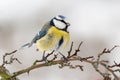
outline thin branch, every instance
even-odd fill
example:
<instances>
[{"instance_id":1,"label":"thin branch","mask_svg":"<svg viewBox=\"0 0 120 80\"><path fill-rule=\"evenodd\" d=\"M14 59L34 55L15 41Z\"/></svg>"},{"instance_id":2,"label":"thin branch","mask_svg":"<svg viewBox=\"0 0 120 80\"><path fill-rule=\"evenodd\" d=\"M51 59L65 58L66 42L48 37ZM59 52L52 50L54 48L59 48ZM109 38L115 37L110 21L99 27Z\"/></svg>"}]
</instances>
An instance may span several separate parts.
<instances>
[{"instance_id":1,"label":"thin branch","mask_svg":"<svg viewBox=\"0 0 120 80\"><path fill-rule=\"evenodd\" d=\"M78 52L80 52L80 48L83 43L84 42L81 42L78 47L79 48L75 50L74 54L70 55L69 53L68 58L70 58L76 56L77 56ZM72 49L71 47L70 51L71 53ZM72 45L70 46L72 47Z\"/></svg>"},{"instance_id":2,"label":"thin branch","mask_svg":"<svg viewBox=\"0 0 120 80\"><path fill-rule=\"evenodd\" d=\"M10 61L6 61L6 64L12 64L14 62L12 61L16 61L20 64L22 64L18 59L13 57L13 54L10 59Z\"/></svg>"},{"instance_id":3,"label":"thin branch","mask_svg":"<svg viewBox=\"0 0 120 80\"><path fill-rule=\"evenodd\" d=\"M105 77L104 73L100 72L102 71L98 69L98 64L96 63L92 63L92 65L97 72L102 76Z\"/></svg>"},{"instance_id":4,"label":"thin branch","mask_svg":"<svg viewBox=\"0 0 120 80\"><path fill-rule=\"evenodd\" d=\"M35 64L33 65L31 66L16 72L15 71L11 78L15 78L20 75L26 73L27 73L35 69L47 66L57 65L57 64L61 65L58 67L61 68L68 66L67 67L74 69L78 68L82 71L84 70L83 67L85 67L78 64L74 64L76 65L71 64L72 61L78 61L87 63L91 64L96 71L105 79L103 80L111 80L111 74L114 78L114 80L119 80L119 77L114 73L118 71L120 72L120 69L113 70L114 67L118 67L116 68L120 67L120 63L118 63L114 62L114 65L111 66L107 64L110 62L106 60L99 60L102 58L100 57L104 55L102 54L110 53L117 47L119 46L114 46L113 48L109 49L103 49L103 50L100 54L99 53L97 58L96 60L94 56L82 57L78 56L79 51L80 53L80 48L83 42L80 43L78 47L75 51L76 52L72 53L73 47L73 41L71 44L70 51L69 49L67 57L66 57L60 52L63 57L65 57L67 60L67 62L61 59L59 61L57 58L58 54L56 55L54 55L54 56L51 60L47 60L47 59L49 56L53 55L54 52L53 50L50 54L49 52L45 57L45 53L44 51L42 60L36 60ZM16 50L10 53L6 53L3 57L3 62L2 66L3 68L5 64L9 64L13 63L14 60L18 61L18 62L20 61L16 58L12 58L14 57L12 56L9 62L5 59L7 55L10 55L16 52L18 50ZM99 69L99 65L100 65L106 69L109 73L109 74L104 72ZM41 63L36 64L38 62L43 62ZM45 60L46 60L48 61L46 63Z\"/></svg>"},{"instance_id":5,"label":"thin branch","mask_svg":"<svg viewBox=\"0 0 120 80\"><path fill-rule=\"evenodd\" d=\"M51 62L57 59L58 54L54 54L54 57L50 60L49 61Z\"/></svg>"},{"instance_id":6,"label":"thin branch","mask_svg":"<svg viewBox=\"0 0 120 80\"><path fill-rule=\"evenodd\" d=\"M119 64L114 61L114 65L110 66L108 66L109 68L120 67L120 62Z\"/></svg>"},{"instance_id":7,"label":"thin branch","mask_svg":"<svg viewBox=\"0 0 120 80\"><path fill-rule=\"evenodd\" d=\"M14 75L11 77L15 77L19 75L30 71L41 67L50 66L58 64L61 64L65 62L62 60L56 60L54 61L46 63L48 64L44 63L33 65L25 69L15 72L14 71ZM76 60L80 61L81 60L76 58L72 58L68 60L71 61L78 61ZM92 63L92 62L88 60L88 62L87 59L85 59L83 60L81 57L82 61L83 61L90 63Z\"/></svg>"},{"instance_id":8,"label":"thin branch","mask_svg":"<svg viewBox=\"0 0 120 80\"><path fill-rule=\"evenodd\" d=\"M115 80L119 80L119 77L113 72L115 71L111 69L108 67L109 66L103 63L99 63L103 66L114 76Z\"/></svg>"},{"instance_id":9,"label":"thin branch","mask_svg":"<svg viewBox=\"0 0 120 80\"><path fill-rule=\"evenodd\" d=\"M73 45L73 41L71 44L70 51L69 49L67 58L69 58L72 51Z\"/></svg>"},{"instance_id":10,"label":"thin branch","mask_svg":"<svg viewBox=\"0 0 120 80\"><path fill-rule=\"evenodd\" d=\"M48 53L45 57L45 51L43 52L43 56L41 60L34 60L36 61L32 64L35 65L40 62L44 62L43 61L47 62L50 61L46 59L54 53L54 49L51 53ZM57 57L57 54L56 56L55 54L53 59L54 61Z\"/></svg>"},{"instance_id":11,"label":"thin branch","mask_svg":"<svg viewBox=\"0 0 120 80\"><path fill-rule=\"evenodd\" d=\"M6 57L13 54L17 52L17 50L15 50L9 53L5 53L5 55L3 55L3 61L2 66L6 65L4 64L9 64L14 63L12 62L16 60L18 63L22 63L16 58L13 58L13 55L10 59L10 61L8 61L7 62Z\"/></svg>"},{"instance_id":12,"label":"thin branch","mask_svg":"<svg viewBox=\"0 0 120 80\"><path fill-rule=\"evenodd\" d=\"M115 80L119 80L118 76L114 73L114 70L110 69L111 66L107 65L109 64L105 64L109 62L110 61L106 61L106 63L100 62L105 60L102 60L100 61L101 56L104 54L110 53L117 47L119 46L114 46L114 47L110 49L110 50L105 48L99 55L98 53L97 64L96 62L98 68L98 65L101 65L106 69L114 76ZM98 74L99 73L105 78L104 74L102 73L98 70ZM96 67L95 69L97 69ZM118 64L117 65L118 67ZM114 64L114 66L115 66L115 65ZM112 67L113 67L113 66L112 65Z\"/></svg>"},{"instance_id":13,"label":"thin branch","mask_svg":"<svg viewBox=\"0 0 120 80\"><path fill-rule=\"evenodd\" d=\"M110 49L111 50L104 48L102 52L98 54L98 58L97 60L98 62L103 54L111 53L111 51L113 51L116 47L120 47L117 45L115 45L115 46Z\"/></svg>"}]
</instances>

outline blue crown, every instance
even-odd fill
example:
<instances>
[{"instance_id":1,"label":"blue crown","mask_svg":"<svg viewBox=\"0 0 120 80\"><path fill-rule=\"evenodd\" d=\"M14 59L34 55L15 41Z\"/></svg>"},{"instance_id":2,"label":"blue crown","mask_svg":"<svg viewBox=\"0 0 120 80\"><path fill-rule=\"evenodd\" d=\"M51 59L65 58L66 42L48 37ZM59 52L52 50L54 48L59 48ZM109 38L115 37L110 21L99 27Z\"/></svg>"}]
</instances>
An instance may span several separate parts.
<instances>
[{"instance_id":1,"label":"blue crown","mask_svg":"<svg viewBox=\"0 0 120 80\"><path fill-rule=\"evenodd\" d=\"M58 15L60 18L65 19L66 17L62 15Z\"/></svg>"}]
</instances>

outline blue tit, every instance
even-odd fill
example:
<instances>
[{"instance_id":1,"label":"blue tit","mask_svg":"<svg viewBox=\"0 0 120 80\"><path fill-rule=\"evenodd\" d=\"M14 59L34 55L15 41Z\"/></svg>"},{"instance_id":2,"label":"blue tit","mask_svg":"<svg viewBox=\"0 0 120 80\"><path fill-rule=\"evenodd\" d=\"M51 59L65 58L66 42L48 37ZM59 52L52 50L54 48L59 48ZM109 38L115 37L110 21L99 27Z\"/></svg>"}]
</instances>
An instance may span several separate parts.
<instances>
[{"instance_id":1,"label":"blue tit","mask_svg":"<svg viewBox=\"0 0 120 80\"><path fill-rule=\"evenodd\" d=\"M37 47L39 51L45 51L53 49L51 50L57 50L62 47L65 48L69 41L70 37L68 30L68 27L71 25L64 20L67 18L63 17L65 16L59 15L53 18L42 27L41 32L40 30L32 40L31 42L26 44L21 47L23 47L27 46L30 47L34 44L32 43L36 43Z\"/></svg>"}]
</instances>

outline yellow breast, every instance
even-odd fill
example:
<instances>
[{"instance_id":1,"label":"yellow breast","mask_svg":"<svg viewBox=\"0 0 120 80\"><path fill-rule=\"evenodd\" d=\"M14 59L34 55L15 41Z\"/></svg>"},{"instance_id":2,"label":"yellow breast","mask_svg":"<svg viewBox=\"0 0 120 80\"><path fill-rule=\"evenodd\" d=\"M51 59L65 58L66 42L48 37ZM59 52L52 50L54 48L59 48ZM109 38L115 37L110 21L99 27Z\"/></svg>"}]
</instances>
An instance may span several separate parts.
<instances>
[{"instance_id":1,"label":"yellow breast","mask_svg":"<svg viewBox=\"0 0 120 80\"><path fill-rule=\"evenodd\" d=\"M62 46L64 47L68 44L69 40L69 33L64 31L60 30L53 26L54 27L51 27L48 31L46 35L38 40L37 39L36 45L37 43L37 48L41 51L45 51L53 48L57 46L59 42L59 41L61 38L62 36L63 38L63 42Z\"/></svg>"}]
</instances>

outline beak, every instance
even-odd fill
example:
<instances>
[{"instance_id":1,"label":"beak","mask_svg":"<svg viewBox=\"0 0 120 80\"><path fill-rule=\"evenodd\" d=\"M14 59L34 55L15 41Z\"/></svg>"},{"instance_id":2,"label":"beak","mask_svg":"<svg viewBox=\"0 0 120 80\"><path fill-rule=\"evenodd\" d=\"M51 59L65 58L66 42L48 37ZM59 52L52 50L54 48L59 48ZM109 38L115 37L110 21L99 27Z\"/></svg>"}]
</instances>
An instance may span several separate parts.
<instances>
[{"instance_id":1,"label":"beak","mask_svg":"<svg viewBox=\"0 0 120 80\"><path fill-rule=\"evenodd\" d=\"M61 21L65 23L67 27L70 26L70 23L68 23L63 20Z\"/></svg>"},{"instance_id":2,"label":"beak","mask_svg":"<svg viewBox=\"0 0 120 80\"><path fill-rule=\"evenodd\" d=\"M66 23L66 26L70 26L70 23Z\"/></svg>"}]
</instances>

